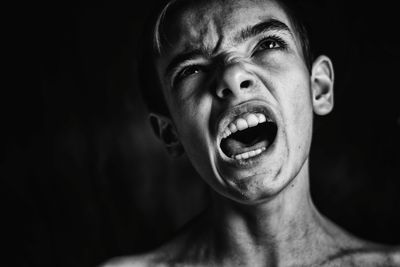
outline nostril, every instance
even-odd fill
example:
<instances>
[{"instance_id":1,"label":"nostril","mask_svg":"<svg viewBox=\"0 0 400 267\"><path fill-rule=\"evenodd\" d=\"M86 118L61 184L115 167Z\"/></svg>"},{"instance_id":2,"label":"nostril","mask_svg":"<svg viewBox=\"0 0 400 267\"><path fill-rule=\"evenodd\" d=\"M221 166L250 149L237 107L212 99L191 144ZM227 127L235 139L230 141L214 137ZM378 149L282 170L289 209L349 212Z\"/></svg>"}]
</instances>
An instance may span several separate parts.
<instances>
[{"instance_id":1,"label":"nostril","mask_svg":"<svg viewBox=\"0 0 400 267\"><path fill-rule=\"evenodd\" d=\"M240 88L249 88L251 86L251 82L248 80L246 80L240 83Z\"/></svg>"},{"instance_id":2,"label":"nostril","mask_svg":"<svg viewBox=\"0 0 400 267\"><path fill-rule=\"evenodd\" d=\"M225 88L221 90L220 93L220 97L225 98L230 95L231 92L229 88Z\"/></svg>"}]
</instances>

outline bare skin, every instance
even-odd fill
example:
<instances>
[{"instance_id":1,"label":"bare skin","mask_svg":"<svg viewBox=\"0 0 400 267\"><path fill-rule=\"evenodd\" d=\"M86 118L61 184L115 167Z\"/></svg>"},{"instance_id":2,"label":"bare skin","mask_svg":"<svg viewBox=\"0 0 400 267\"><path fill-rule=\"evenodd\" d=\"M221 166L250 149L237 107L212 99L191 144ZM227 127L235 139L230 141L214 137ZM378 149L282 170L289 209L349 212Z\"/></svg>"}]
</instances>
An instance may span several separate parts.
<instances>
[{"instance_id":1,"label":"bare skin","mask_svg":"<svg viewBox=\"0 0 400 267\"><path fill-rule=\"evenodd\" d=\"M318 213L309 198L302 204L306 203L307 214L293 211L301 207L296 206L286 211L290 214L291 220L286 217L279 219L280 213L265 214L251 209L255 207L240 207L215 194L215 203L219 203L209 208L189 223L169 242L154 251L141 255L113 259L106 267L147 266L306 266L400 266L400 248L393 248L372 243L357 238L340 228ZM286 190L295 190L296 185L290 185ZM306 208L301 205L302 209Z\"/></svg>"},{"instance_id":2,"label":"bare skin","mask_svg":"<svg viewBox=\"0 0 400 267\"><path fill-rule=\"evenodd\" d=\"M270 0L259 1L245 0L228 2L215 0L186 6L171 19L165 29L169 44L155 60L164 95L172 117L156 114L151 115L158 126L154 129L171 153L176 155L184 151L202 177L215 191L212 205L180 231L171 241L156 250L143 255L114 259L104 266L369 266L400 266L400 249L386 247L358 239L334 224L319 213L311 201L309 189L309 152L311 143L313 115L326 115L333 109L333 69L331 61L325 56L316 57L311 70L307 69L298 36L285 11L278 3ZM228 125L239 115L244 117L254 110L263 111L273 119L278 129L274 141L260 154L245 159L223 152L220 145ZM188 51L196 54L180 63L174 60Z\"/></svg>"}]
</instances>

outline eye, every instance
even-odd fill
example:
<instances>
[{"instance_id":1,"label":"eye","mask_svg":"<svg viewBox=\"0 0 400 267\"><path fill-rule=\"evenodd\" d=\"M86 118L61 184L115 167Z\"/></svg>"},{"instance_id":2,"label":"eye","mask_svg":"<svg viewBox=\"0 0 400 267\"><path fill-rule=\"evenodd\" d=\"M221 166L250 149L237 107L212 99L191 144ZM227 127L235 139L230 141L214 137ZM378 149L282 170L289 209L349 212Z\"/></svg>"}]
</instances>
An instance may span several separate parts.
<instances>
[{"instance_id":1,"label":"eye","mask_svg":"<svg viewBox=\"0 0 400 267\"><path fill-rule=\"evenodd\" d=\"M203 67L198 65L192 65L184 67L182 70L181 69L175 77L174 82L174 84L177 83L190 76L193 75L200 73L202 70L203 72Z\"/></svg>"},{"instance_id":2,"label":"eye","mask_svg":"<svg viewBox=\"0 0 400 267\"><path fill-rule=\"evenodd\" d=\"M254 53L265 51L267 50L282 49L286 47L286 43L279 37L268 37L261 40L256 47L254 51Z\"/></svg>"}]
</instances>

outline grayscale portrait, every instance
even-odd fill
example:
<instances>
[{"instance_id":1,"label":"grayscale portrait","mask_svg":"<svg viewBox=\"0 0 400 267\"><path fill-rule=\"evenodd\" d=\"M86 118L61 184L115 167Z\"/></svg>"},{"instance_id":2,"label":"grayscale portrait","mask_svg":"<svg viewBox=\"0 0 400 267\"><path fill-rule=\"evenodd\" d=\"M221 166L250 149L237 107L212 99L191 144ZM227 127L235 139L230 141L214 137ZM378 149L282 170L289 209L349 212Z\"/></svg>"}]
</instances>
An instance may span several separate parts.
<instances>
[{"instance_id":1,"label":"grayscale portrait","mask_svg":"<svg viewBox=\"0 0 400 267\"><path fill-rule=\"evenodd\" d=\"M5 191L6 225L4 233L9 249L10 266L304 266L400 266L400 103L397 81L399 56L393 4L348 3L343 1L249 0L159 0L141 2L101 3L71 7L62 4L21 15L24 40L33 43L27 53L35 59L22 56L22 62L31 62L17 74L24 78L19 91L11 90L8 106L15 111L6 120L7 129L1 170ZM37 83L27 77L40 77Z\"/></svg>"}]
</instances>

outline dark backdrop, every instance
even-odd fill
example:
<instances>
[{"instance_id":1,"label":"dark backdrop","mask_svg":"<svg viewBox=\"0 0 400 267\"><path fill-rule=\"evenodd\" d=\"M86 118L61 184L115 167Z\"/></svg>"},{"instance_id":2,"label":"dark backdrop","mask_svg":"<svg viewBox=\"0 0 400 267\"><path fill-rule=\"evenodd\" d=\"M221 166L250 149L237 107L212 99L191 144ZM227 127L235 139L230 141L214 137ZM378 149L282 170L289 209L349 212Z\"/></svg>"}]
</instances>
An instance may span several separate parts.
<instances>
[{"instance_id":1,"label":"dark backdrop","mask_svg":"<svg viewBox=\"0 0 400 267\"><path fill-rule=\"evenodd\" d=\"M208 189L194 172L187 159L171 160L151 132L146 120L146 114L137 89L134 61L139 31L151 1L138 5L134 0L120 5L110 0L89 5L81 2L73 7L70 2L47 3L35 2L28 6L14 6L5 10L6 16L3 55L9 59L3 65L6 70L2 88L2 107L1 178L3 222L2 242L7 246L6 254L15 266L93 266L112 256L141 252L157 246L206 204ZM399 29L393 11L395 6L381 1L373 6L342 1L316 1L310 11L311 33L313 44L333 59L336 72L335 110L331 115L316 120L311 160L311 180L312 194L318 208L327 216L346 229L361 237L386 244L400 244L400 195L400 167L399 42L395 39Z\"/></svg>"}]
</instances>

